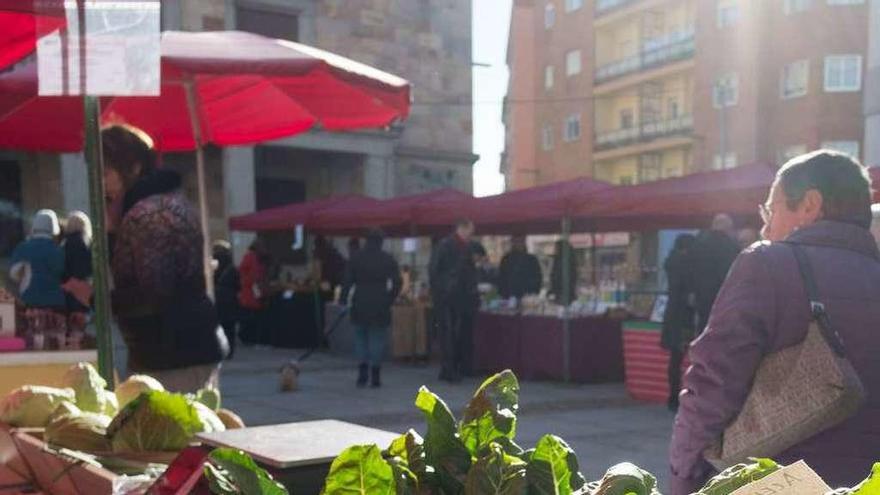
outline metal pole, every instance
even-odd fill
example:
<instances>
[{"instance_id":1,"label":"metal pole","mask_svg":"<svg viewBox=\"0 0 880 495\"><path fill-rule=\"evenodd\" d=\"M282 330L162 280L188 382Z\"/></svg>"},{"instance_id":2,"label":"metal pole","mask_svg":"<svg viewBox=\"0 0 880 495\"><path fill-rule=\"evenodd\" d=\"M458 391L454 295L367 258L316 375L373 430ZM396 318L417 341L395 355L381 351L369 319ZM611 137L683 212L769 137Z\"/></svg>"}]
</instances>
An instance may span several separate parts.
<instances>
[{"instance_id":1,"label":"metal pole","mask_svg":"<svg viewBox=\"0 0 880 495\"><path fill-rule=\"evenodd\" d=\"M110 328L109 255L105 219L105 196L103 180L103 164L99 125L100 105L98 98L94 96L84 96L85 154L87 165L90 196L89 196L93 230L92 255L94 295L94 318L96 329L98 368L101 375L112 389L114 385L111 327Z\"/></svg>"},{"instance_id":2,"label":"metal pole","mask_svg":"<svg viewBox=\"0 0 880 495\"><path fill-rule=\"evenodd\" d=\"M721 170L727 168L726 163L727 138L726 123L726 112L728 93L728 87L725 81L719 81L717 90L719 94L719 146L720 166Z\"/></svg>"},{"instance_id":3,"label":"metal pole","mask_svg":"<svg viewBox=\"0 0 880 495\"><path fill-rule=\"evenodd\" d=\"M573 274L570 271L571 260L570 243L571 220L569 216L565 216L562 221L562 241L563 243L561 256L562 268L562 301L564 305L563 318L563 362L564 380L568 383L571 379L570 330L570 325L569 308L572 296L570 287Z\"/></svg>"},{"instance_id":4,"label":"metal pole","mask_svg":"<svg viewBox=\"0 0 880 495\"><path fill-rule=\"evenodd\" d=\"M214 295L213 274L211 263L212 258L210 233L208 223L208 212L204 155L202 145L202 134L197 112L193 81L188 79L184 84L186 92L188 110L190 117L194 140L196 144L196 167L198 188L199 218L202 237L203 265L207 294L213 299Z\"/></svg>"}]
</instances>

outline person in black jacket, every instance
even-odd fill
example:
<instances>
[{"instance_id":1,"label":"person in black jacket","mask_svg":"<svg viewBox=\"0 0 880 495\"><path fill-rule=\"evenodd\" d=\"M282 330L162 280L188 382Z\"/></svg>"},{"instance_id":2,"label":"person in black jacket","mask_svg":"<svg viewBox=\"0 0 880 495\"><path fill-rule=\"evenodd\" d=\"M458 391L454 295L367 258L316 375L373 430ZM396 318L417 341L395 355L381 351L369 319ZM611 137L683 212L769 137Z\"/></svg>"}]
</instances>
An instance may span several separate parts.
<instances>
[{"instance_id":1,"label":"person in black jacket","mask_svg":"<svg viewBox=\"0 0 880 495\"><path fill-rule=\"evenodd\" d=\"M367 233L365 246L356 253L349 262L345 272L341 301L347 301L349 293L354 286L355 291L353 297L350 318L355 327L356 337L355 346L359 365L357 386L363 388L366 384L369 370L371 387L381 387L380 371L387 340L388 329L391 323L391 307L401 291L402 282L397 262L390 254L382 250L383 236L382 231L374 230Z\"/></svg>"},{"instance_id":2,"label":"person in black jacket","mask_svg":"<svg viewBox=\"0 0 880 495\"><path fill-rule=\"evenodd\" d=\"M213 246L213 258L216 263L214 274L215 301L220 322L229 343L229 353L226 359L231 360L235 352L237 337L237 328L240 318L240 310L237 296L240 290L240 277L234 262L230 242L221 240L215 242Z\"/></svg>"},{"instance_id":3,"label":"person in black jacket","mask_svg":"<svg viewBox=\"0 0 880 495\"><path fill-rule=\"evenodd\" d=\"M86 214L80 211L73 211L68 215L62 243L65 258L64 271L62 281L69 290L65 291L66 307L68 314L68 328L73 332L83 332L87 322L87 315L90 311L87 294L90 291L88 285L92 275L91 239L92 231L90 219ZM74 278L80 290L74 291L69 283Z\"/></svg>"},{"instance_id":4,"label":"person in black jacket","mask_svg":"<svg viewBox=\"0 0 880 495\"><path fill-rule=\"evenodd\" d=\"M542 273L538 258L527 252L526 239L522 236L516 236L511 239L511 251L502 258L499 270L499 294L504 298L514 297L520 299L526 295L539 293L542 285Z\"/></svg>"},{"instance_id":5,"label":"person in black jacket","mask_svg":"<svg viewBox=\"0 0 880 495\"><path fill-rule=\"evenodd\" d=\"M475 252L471 240L474 230L473 222L465 219L457 222L455 233L441 241L434 250L430 268L430 283L435 313L438 318L443 362L440 373L440 380L452 382L459 382L462 376L471 373L472 343L469 339L474 316L479 303L478 282L478 275L475 263Z\"/></svg>"},{"instance_id":6,"label":"person in black jacket","mask_svg":"<svg viewBox=\"0 0 880 495\"><path fill-rule=\"evenodd\" d=\"M668 366L668 380L670 392L668 404L670 410L677 411L681 379L681 367L687 345L693 337L695 324L693 302L693 270L690 259L696 239L692 234L681 234L676 239L672 250L664 264L668 282L668 297L663 319L661 339L661 346L671 354Z\"/></svg>"},{"instance_id":7,"label":"person in black jacket","mask_svg":"<svg viewBox=\"0 0 880 495\"><path fill-rule=\"evenodd\" d=\"M711 309L731 266L741 250L735 238L734 224L732 218L725 214L719 214L713 220L710 230L702 232L698 237L691 254L691 264L694 275L693 283L696 303L697 321L696 332L698 336L706 327Z\"/></svg>"}]
</instances>

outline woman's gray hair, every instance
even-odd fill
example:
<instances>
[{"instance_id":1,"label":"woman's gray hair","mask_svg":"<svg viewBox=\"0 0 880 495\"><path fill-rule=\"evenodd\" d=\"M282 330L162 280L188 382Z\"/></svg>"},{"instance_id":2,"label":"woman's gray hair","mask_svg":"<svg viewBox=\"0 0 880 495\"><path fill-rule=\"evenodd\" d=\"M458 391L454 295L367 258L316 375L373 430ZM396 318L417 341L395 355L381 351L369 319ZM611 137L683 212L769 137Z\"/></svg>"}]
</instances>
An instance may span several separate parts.
<instances>
[{"instance_id":1,"label":"woman's gray hair","mask_svg":"<svg viewBox=\"0 0 880 495\"><path fill-rule=\"evenodd\" d=\"M823 149L799 156L786 163L777 173L776 182L782 189L787 199L787 206L792 210L802 201L807 191L816 190L822 195L823 201L822 211L823 219L853 224L869 229L872 220L871 205L872 193L870 179L866 168L850 156L839 152Z\"/></svg>"},{"instance_id":2,"label":"woman's gray hair","mask_svg":"<svg viewBox=\"0 0 880 495\"><path fill-rule=\"evenodd\" d=\"M65 232L68 234L77 233L81 233L84 242L87 246L91 244L92 236L92 225L90 219L87 214L81 211L73 211L68 214Z\"/></svg>"}]
</instances>

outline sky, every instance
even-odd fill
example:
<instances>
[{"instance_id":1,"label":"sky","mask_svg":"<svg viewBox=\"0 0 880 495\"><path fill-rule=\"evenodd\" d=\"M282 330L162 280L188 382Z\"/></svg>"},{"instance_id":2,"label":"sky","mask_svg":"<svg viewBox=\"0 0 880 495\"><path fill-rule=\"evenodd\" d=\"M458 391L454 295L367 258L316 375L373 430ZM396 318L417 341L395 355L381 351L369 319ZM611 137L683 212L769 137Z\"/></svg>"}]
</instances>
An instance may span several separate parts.
<instances>
[{"instance_id":1,"label":"sky","mask_svg":"<svg viewBox=\"0 0 880 495\"><path fill-rule=\"evenodd\" d=\"M506 63L507 44L512 0L472 0L472 48L474 65L473 70L473 152L480 157L474 168L474 195L481 196L502 193L504 186L504 177L499 171L500 158L504 148L505 137L502 119L502 102L507 90L508 78L508 69Z\"/></svg>"}]
</instances>

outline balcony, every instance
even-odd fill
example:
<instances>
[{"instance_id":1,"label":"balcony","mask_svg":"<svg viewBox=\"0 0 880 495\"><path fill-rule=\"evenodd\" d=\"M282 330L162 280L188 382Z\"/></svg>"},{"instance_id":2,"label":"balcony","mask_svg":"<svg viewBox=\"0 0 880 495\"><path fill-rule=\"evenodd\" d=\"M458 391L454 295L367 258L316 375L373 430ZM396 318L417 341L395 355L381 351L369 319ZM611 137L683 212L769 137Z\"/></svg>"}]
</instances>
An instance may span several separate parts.
<instances>
[{"instance_id":1,"label":"balcony","mask_svg":"<svg viewBox=\"0 0 880 495\"><path fill-rule=\"evenodd\" d=\"M635 3L641 0L597 0L596 5L596 17L603 15Z\"/></svg>"},{"instance_id":2,"label":"balcony","mask_svg":"<svg viewBox=\"0 0 880 495\"><path fill-rule=\"evenodd\" d=\"M691 28L648 40L642 42L642 49L639 54L600 66L596 69L595 80L597 85L625 75L690 58L695 54L694 30Z\"/></svg>"},{"instance_id":3,"label":"balcony","mask_svg":"<svg viewBox=\"0 0 880 495\"><path fill-rule=\"evenodd\" d=\"M637 143L649 141L669 136L687 134L693 130L693 115L685 115L677 118L661 121L646 122L638 126L601 133L597 133L595 139L596 149L599 151L622 147Z\"/></svg>"}]
</instances>

